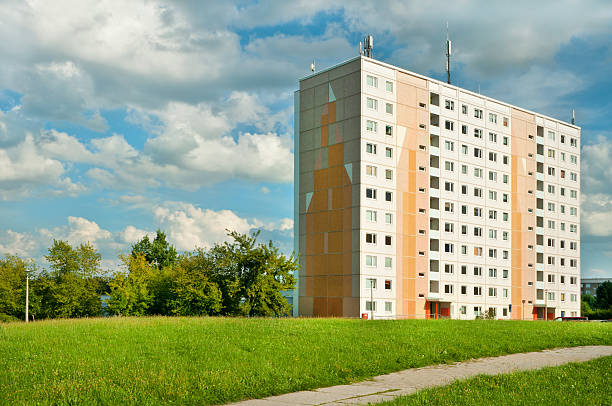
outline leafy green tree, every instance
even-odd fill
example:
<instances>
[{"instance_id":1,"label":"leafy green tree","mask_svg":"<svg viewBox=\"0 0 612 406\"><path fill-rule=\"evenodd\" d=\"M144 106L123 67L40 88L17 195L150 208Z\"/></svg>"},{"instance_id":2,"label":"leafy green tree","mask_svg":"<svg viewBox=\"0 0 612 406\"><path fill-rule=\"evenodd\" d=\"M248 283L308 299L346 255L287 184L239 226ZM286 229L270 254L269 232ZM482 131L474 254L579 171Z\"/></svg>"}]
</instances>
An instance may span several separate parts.
<instances>
[{"instance_id":1,"label":"leafy green tree","mask_svg":"<svg viewBox=\"0 0 612 406\"><path fill-rule=\"evenodd\" d=\"M127 315L141 316L146 314L154 299L149 286L153 275L153 266L148 262L143 254L138 253L134 255L124 255L120 256L125 268L125 272L117 272L109 282L110 292L109 291L110 299L107 301L109 314L129 316Z\"/></svg>"},{"instance_id":2,"label":"leafy green tree","mask_svg":"<svg viewBox=\"0 0 612 406\"><path fill-rule=\"evenodd\" d=\"M219 287L222 293L224 313L231 315L264 316L281 316L289 313L290 307L286 298L282 296L282 291L294 288L295 284L294 273L298 267L297 261L292 257L288 258L280 253L271 241L267 244L256 243L260 231L256 231L251 236L234 232L227 233L234 241L215 245L208 254L213 274L211 278Z\"/></svg>"},{"instance_id":3,"label":"leafy green tree","mask_svg":"<svg viewBox=\"0 0 612 406\"><path fill-rule=\"evenodd\" d=\"M150 241L149 237L145 236L139 241L132 246L131 254L134 256L141 254L143 254L148 263L159 269L172 265L177 259L177 252L174 246L173 246L167 241L165 233L158 229L155 237L153 241Z\"/></svg>"},{"instance_id":4,"label":"leafy green tree","mask_svg":"<svg viewBox=\"0 0 612 406\"><path fill-rule=\"evenodd\" d=\"M212 273L209 267L210 263L196 252L196 255L185 255L180 258L176 266L171 269L172 274L171 278L173 282L170 290L172 294L169 306L171 314L178 315L191 315L195 316L210 315L217 315L221 313L222 309L222 295L221 291L216 283L210 280L209 275Z\"/></svg>"},{"instance_id":5,"label":"leafy green tree","mask_svg":"<svg viewBox=\"0 0 612 406\"><path fill-rule=\"evenodd\" d=\"M54 240L53 245L48 249L49 253L45 258L50 264L50 272L42 272L35 282L35 292L40 295L39 310L40 316L48 318L61 318L99 316L101 309L100 298L101 290L100 279L101 271L100 266L101 256L91 244L80 244L77 248L73 248L70 244L64 241Z\"/></svg>"},{"instance_id":6,"label":"leafy green tree","mask_svg":"<svg viewBox=\"0 0 612 406\"><path fill-rule=\"evenodd\" d=\"M588 308L589 309L594 309L596 306L596 299L593 295L587 294L585 294L581 296L581 300Z\"/></svg>"},{"instance_id":7,"label":"leafy green tree","mask_svg":"<svg viewBox=\"0 0 612 406\"><path fill-rule=\"evenodd\" d=\"M6 255L4 259L0 259L0 314L4 314L18 319L23 320L25 315L26 274L32 272L33 263L22 259L16 256Z\"/></svg>"},{"instance_id":8,"label":"leafy green tree","mask_svg":"<svg viewBox=\"0 0 612 406\"><path fill-rule=\"evenodd\" d=\"M596 290L596 307L600 309L609 309L612 305L612 282L606 281L598 286Z\"/></svg>"}]
</instances>

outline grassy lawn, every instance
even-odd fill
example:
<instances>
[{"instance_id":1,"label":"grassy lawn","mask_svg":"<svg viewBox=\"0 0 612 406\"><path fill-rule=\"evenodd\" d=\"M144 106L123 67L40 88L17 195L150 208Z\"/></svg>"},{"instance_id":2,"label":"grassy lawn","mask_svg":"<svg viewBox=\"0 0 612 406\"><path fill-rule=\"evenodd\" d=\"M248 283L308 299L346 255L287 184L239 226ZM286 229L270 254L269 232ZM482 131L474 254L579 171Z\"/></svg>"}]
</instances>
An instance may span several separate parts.
<instances>
[{"instance_id":1,"label":"grassy lawn","mask_svg":"<svg viewBox=\"0 0 612 406\"><path fill-rule=\"evenodd\" d=\"M381 403L381 406L420 405L536 405L591 405L612 405L612 357L605 357L584 363L574 363L556 367L551 367L540 370L493 376L482 375L468 380L459 381L448 386L433 389L425 390L413 395L398 398L394 401Z\"/></svg>"},{"instance_id":2,"label":"grassy lawn","mask_svg":"<svg viewBox=\"0 0 612 406\"><path fill-rule=\"evenodd\" d=\"M380 374L412 367L563 346L612 344L612 323L562 323L548 322L431 320L371 321L340 319L242 319L220 318L161 318L120 318L47 321L27 324L15 323L0 325L0 404L55 403L150 404L164 402L187 404L215 404L357 381Z\"/></svg>"}]
</instances>

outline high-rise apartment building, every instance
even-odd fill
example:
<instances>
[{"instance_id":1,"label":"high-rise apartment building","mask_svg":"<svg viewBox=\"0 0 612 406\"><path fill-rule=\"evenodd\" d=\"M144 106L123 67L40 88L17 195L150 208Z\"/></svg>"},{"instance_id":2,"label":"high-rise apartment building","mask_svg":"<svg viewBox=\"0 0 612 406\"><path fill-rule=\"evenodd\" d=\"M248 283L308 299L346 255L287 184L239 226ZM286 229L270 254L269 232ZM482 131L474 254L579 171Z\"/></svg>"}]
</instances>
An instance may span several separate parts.
<instances>
[{"instance_id":1,"label":"high-rise apartment building","mask_svg":"<svg viewBox=\"0 0 612 406\"><path fill-rule=\"evenodd\" d=\"M306 316L331 316L389 318L448 317L468 320L487 313L501 319L537 319L580 315L580 128L560 121L363 56L360 56L302 79L295 95L295 243L300 256L299 289L299 314Z\"/></svg>"}]
</instances>

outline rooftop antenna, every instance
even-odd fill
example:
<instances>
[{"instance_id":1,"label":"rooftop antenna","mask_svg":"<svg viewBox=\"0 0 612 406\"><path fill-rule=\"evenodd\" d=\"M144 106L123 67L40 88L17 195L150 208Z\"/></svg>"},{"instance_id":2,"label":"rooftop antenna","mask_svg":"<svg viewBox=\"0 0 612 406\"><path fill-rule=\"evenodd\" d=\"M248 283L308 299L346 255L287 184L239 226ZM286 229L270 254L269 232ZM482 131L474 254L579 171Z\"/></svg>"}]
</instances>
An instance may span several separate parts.
<instances>
[{"instance_id":1,"label":"rooftop antenna","mask_svg":"<svg viewBox=\"0 0 612 406\"><path fill-rule=\"evenodd\" d=\"M572 115L571 124L574 125L575 123L575 111L576 110L572 109Z\"/></svg>"},{"instance_id":2,"label":"rooftop antenna","mask_svg":"<svg viewBox=\"0 0 612 406\"><path fill-rule=\"evenodd\" d=\"M361 40L359 43L359 54L362 55L363 55L363 43Z\"/></svg>"},{"instance_id":3,"label":"rooftop antenna","mask_svg":"<svg viewBox=\"0 0 612 406\"><path fill-rule=\"evenodd\" d=\"M448 21L446 24L446 58L447 56L446 62L447 82L449 84L451 83L450 74L450 66L451 46L451 41L449 40L448 27Z\"/></svg>"},{"instance_id":4,"label":"rooftop antenna","mask_svg":"<svg viewBox=\"0 0 612 406\"><path fill-rule=\"evenodd\" d=\"M315 72L316 68L315 61L313 58L313 61L310 66L312 72Z\"/></svg>"},{"instance_id":5,"label":"rooftop antenna","mask_svg":"<svg viewBox=\"0 0 612 406\"><path fill-rule=\"evenodd\" d=\"M365 36L363 41L364 45L364 55L370 58L374 57L373 56L373 51L372 53L373 47L373 37L372 35L368 35L366 36Z\"/></svg>"}]
</instances>

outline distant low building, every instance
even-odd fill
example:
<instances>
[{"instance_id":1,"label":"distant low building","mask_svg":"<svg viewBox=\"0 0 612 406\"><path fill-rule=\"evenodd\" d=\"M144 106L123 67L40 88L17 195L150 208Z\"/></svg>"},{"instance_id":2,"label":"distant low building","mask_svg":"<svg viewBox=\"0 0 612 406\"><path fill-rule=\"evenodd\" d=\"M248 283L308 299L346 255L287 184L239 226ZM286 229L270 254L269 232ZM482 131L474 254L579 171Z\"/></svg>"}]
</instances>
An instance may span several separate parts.
<instances>
[{"instance_id":1,"label":"distant low building","mask_svg":"<svg viewBox=\"0 0 612 406\"><path fill-rule=\"evenodd\" d=\"M589 278L581 280L581 295L588 294L596 296L596 291L599 286L605 282L612 282L612 278Z\"/></svg>"}]
</instances>

